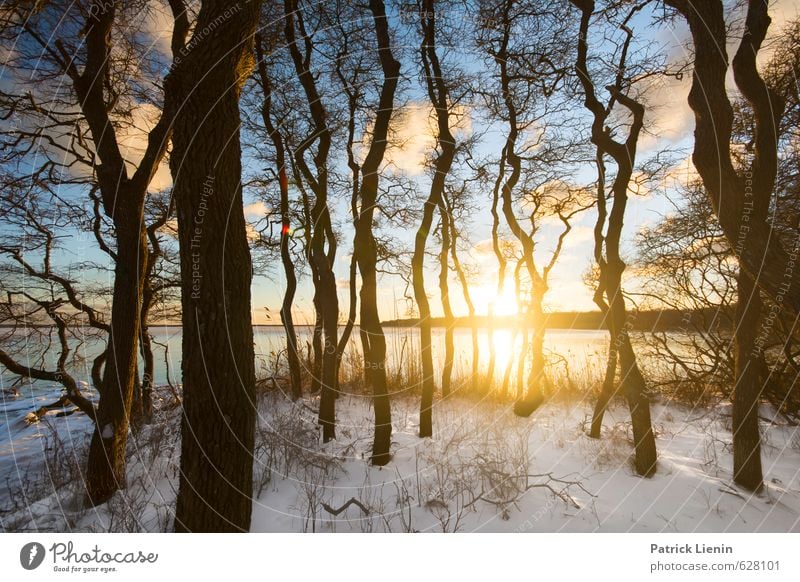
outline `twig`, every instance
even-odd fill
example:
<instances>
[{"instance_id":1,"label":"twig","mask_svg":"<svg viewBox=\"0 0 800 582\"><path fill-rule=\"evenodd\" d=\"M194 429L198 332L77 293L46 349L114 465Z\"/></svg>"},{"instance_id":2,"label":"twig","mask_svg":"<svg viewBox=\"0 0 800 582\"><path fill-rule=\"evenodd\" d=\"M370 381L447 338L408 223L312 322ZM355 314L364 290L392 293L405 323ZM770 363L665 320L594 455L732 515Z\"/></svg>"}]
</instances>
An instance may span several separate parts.
<instances>
[{"instance_id":1,"label":"twig","mask_svg":"<svg viewBox=\"0 0 800 582\"><path fill-rule=\"evenodd\" d=\"M322 507L329 513L335 516L339 515L351 505L355 505L359 507L366 516L370 515L370 510L359 501L355 497L349 499L346 503L337 509L332 508L331 506L323 502Z\"/></svg>"}]
</instances>

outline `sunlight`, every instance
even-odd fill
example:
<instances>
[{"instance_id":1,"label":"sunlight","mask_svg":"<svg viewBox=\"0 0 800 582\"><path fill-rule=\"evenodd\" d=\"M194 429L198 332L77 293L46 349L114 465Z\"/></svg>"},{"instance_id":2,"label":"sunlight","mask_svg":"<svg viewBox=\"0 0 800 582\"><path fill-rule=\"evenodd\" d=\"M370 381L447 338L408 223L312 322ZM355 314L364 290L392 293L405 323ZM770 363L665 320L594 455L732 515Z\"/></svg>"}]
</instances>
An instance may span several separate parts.
<instances>
[{"instance_id":1,"label":"sunlight","mask_svg":"<svg viewBox=\"0 0 800 582\"><path fill-rule=\"evenodd\" d=\"M494 330L491 340L487 338L485 347L486 352L490 352L489 340L495 352L496 361L494 375L494 380L501 383L506 367L515 359L521 343L521 338L514 334L513 330L505 329Z\"/></svg>"},{"instance_id":2,"label":"sunlight","mask_svg":"<svg viewBox=\"0 0 800 582\"><path fill-rule=\"evenodd\" d=\"M498 294L495 286L491 284L483 284L471 290L477 313L489 314L490 310L497 316L507 316L519 314L518 302L513 287L506 285L502 293Z\"/></svg>"}]
</instances>

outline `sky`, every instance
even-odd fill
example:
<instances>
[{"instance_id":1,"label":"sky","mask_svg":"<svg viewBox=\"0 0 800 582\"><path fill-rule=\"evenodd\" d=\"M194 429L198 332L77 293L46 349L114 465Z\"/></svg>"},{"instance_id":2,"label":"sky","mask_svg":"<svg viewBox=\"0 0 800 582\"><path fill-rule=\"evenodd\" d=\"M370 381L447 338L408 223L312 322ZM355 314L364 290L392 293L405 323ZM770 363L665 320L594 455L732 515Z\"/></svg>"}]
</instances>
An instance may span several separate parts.
<instances>
[{"instance_id":1,"label":"sky","mask_svg":"<svg viewBox=\"0 0 800 582\"><path fill-rule=\"evenodd\" d=\"M643 189L631 195L625 220L623 251L630 259L635 253L632 242L637 232L644 227L655 224L673 208L669 197L676 198L674 183L694 175L690 158L694 120L686 100L691 80L687 73L682 79L660 79L649 90L646 129L639 143L639 161L664 148L672 149L676 164L657 190ZM567 237L562 255L551 275L550 290L545 300L546 308L553 311L585 311L596 309L583 279L592 262L592 231L596 215L593 209L582 214ZM469 242L469 252L462 252L461 260L474 267L479 275L470 286L477 314L486 314L491 303L498 315L514 314L517 309L510 272L503 296L497 297L497 264L491 248L490 192L482 193L482 208L475 213L465 235ZM406 94L407 102L396 130L400 146L391 147L387 155L387 164L417 182L420 192L426 195L428 182L423 167L424 158L435 144L429 121L430 109L417 85ZM258 324L279 324L278 314L285 285L280 264L276 262L267 272L255 272L252 289L253 321ZM688 59L688 33L680 20L673 26L649 26L649 15L643 14L632 24L641 41L665 48L673 60ZM384 275L379 281L379 307L382 319L412 316L413 303L406 296L409 291L400 277ZM346 278L352 246L352 230L348 225L348 201L338 200L333 205L334 218L344 225L339 252L334 268L339 282L340 311L342 319L347 315L348 299ZM119 142L124 154L133 168L146 145L146 133L156 121L159 112L153 106L142 106L135 114L134 124ZM166 12L146 15L140 24L142 34L151 39L153 51L170 56L171 19ZM312 288L308 275L300 277L295 306L296 323L313 323ZM778 0L771 9L773 24L769 33L776 34L787 21L798 17L799 8L796 0ZM66 247L65 256L101 259L101 255L88 237L78 237ZM435 260L428 259L427 281L434 317L442 314L438 293ZM502 130L493 130L486 134L478 148L489 155L500 150L503 138ZM253 230L265 213L263 202L247 199L244 213ZM466 315L467 311L457 280L452 276L450 295L456 315ZM151 186L153 191L169 187L171 180L168 166L162 163ZM466 111L458 131L463 137L478 129L477 117ZM391 234L411 248L415 227L393 230ZM553 225L545 227L543 249L550 248L558 230ZM630 269L625 287L633 292L643 284ZM735 51L736 39L732 34L729 55ZM575 177L576 181L592 181L591 175ZM463 55L465 62L476 62L474 55ZM415 85L416 72L405 71ZM245 157L243 161L246 168L255 160ZM430 238L429 249L437 244ZM768 49L761 60L768 58ZM547 252L538 259L547 259Z\"/></svg>"}]
</instances>

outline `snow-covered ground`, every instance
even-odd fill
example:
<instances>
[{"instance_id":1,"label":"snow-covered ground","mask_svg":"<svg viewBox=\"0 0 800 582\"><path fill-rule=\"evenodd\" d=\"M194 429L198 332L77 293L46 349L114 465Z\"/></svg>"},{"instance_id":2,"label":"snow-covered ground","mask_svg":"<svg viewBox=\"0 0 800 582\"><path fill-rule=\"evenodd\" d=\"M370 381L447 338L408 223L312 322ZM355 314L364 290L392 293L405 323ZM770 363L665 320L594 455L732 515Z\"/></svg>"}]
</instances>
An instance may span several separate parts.
<instances>
[{"instance_id":1,"label":"snow-covered ground","mask_svg":"<svg viewBox=\"0 0 800 582\"><path fill-rule=\"evenodd\" d=\"M274 391L263 396L257 439L252 530L288 532L443 531L532 532L581 531L775 532L800 531L800 431L762 407L763 459L766 488L756 496L732 484L730 410L727 404L701 410L660 402L652 405L659 455L657 475L642 479L633 472L627 409L620 403L608 412L601 440L586 437L591 401L549 402L528 419L514 417L509 403L458 397L435 404L435 438L417 439L417 400L406 396L393 402L393 460L382 469L368 464L372 421L368 398L354 395L337 400L337 440L320 445L311 399L294 405ZM74 531L169 531L176 492L179 451L178 408L162 408L156 422L131 439L128 489L117 493L105 507L84 510L79 474L83 466L83 451L62 445L60 465L40 480L27 499L15 494L16 507L1 514L3 529Z\"/></svg>"}]
</instances>

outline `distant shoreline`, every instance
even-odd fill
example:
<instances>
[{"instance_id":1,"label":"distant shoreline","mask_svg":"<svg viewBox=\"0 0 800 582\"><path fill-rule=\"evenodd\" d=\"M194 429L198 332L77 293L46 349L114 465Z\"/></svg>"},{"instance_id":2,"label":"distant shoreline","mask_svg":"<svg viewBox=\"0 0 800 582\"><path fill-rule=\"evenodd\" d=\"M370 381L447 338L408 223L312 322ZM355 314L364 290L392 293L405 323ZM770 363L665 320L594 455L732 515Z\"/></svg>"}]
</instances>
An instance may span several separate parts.
<instances>
[{"instance_id":1,"label":"distant shoreline","mask_svg":"<svg viewBox=\"0 0 800 582\"><path fill-rule=\"evenodd\" d=\"M631 311L629 315L629 328L638 331L692 331L697 328L706 327L708 322L714 322L718 310L709 310L687 312L675 310L643 311ZM586 312L555 312L546 314L546 328L556 330L573 330L596 331L607 329L603 314L597 310ZM520 327L526 323L520 316L497 316L490 319L488 316L476 316L473 321L468 317L456 317L450 325L455 328L470 328L475 326L481 329L512 329ZM382 325L387 328L415 327L419 325L419 318L403 318L383 321ZM431 327L436 328L448 328L448 322L442 317L431 318ZM152 322L150 328L181 328L181 323L168 323ZM272 328L281 329L283 325L275 323L254 324L252 328ZM294 325L298 328L313 327L312 323ZM7 329L15 326L0 325L0 328ZM31 325L27 327L52 327ZM346 325L341 321L340 326Z\"/></svg>"}]
</instances>

